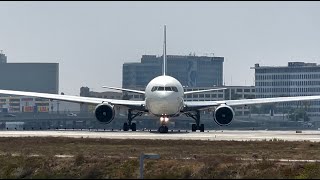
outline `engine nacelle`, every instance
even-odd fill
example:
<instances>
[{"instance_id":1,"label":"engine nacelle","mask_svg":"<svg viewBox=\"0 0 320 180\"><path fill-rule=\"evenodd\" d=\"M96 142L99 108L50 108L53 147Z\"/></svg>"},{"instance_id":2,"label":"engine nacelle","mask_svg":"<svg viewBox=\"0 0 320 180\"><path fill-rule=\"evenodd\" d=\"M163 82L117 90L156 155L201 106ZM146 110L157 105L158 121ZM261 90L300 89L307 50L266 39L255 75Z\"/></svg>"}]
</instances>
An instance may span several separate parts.
<instances>
[{"instance_id":1,"label":"engine nacelle","mask_svg":"<svg viewBox=\"0 0 320 180\"><path fill-rule=\"evenodd\" d=\"M214 120L217 124L221 126L225 125L229 125L233 119L234 115L234 111L233 110L230 106L224 105L219 105L221 106L217 107L214 113Z\"/></svg>"},{"instance_id":2,"label":"engine nacelle","mask_svg":"<svg viewBox=\"0 0 320 180\"><path fill-rule=\"evenodd\" d=\"M95 111L95 116L98 121L104 123L108 124L109 123L114 119L115 113L114 106L107 104L100 104L96 106Z\"/></svg>"}]
</instances>

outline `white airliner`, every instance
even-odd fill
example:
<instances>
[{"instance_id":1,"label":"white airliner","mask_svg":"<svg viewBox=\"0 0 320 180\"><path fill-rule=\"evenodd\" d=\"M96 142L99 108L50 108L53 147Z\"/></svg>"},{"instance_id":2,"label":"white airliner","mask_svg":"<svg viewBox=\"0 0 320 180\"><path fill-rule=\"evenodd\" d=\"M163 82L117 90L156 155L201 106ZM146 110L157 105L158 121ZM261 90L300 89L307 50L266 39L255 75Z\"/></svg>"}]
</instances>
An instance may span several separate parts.
<instances>
[{"instance_id":1,"label":"white airliner","mask_svg":"<svg viewBox=\"0 0 320 180\"><path fill-rule=\"evenodd\" d=\"M201 130L199 131L204 132L204 125L200 123L200 110L210 110L214 111L213 119L217 124L221 126L230 124L234 117L234 112L232 107L238 106L269 103L284 102L297 101L320 100L320 96L308 96L286 97L252 99L232 100L210 101L198 101L194 102L190 101L184 101L184 95L189 94L221 90L227 88L201 90L197 91L190 91L184 92L183 86L181 84L178 80L170 76L166 75L166 26L164 26L163 75L156 77L149 82L144 91L102 86L106 88L138 93L145 95L145 101L121 100L73 96L31 92L7 90L0 90L0 94L16 95L36 97L73 102L92 104L96 105L95 112L95 116L98 121L102 123L109 123L114 119L115 111L115 107L118 106L128 109L128 122L123 124L123 130L126 131L131 130L136 132L136 124L131 122L134 118L143 114L150 114L159 117L162 125L159 127L158 131L162 133L168 132L168 129L166 125L170 117L185 115L194 119L196 123L192 125L192 131Z\"/></svg>"}]
</instances>

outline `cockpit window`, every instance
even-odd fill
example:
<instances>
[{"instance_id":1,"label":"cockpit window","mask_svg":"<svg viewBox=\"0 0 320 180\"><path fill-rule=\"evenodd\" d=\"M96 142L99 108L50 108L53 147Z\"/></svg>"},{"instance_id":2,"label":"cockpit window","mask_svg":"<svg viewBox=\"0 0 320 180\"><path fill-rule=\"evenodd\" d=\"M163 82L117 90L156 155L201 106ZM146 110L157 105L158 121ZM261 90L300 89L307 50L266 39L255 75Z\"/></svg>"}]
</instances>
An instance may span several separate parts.
<instances>
[{"instance_id":1,"label":"cockpit window","mask_svg":"<svg viewBox=\"0 0 320 180\"><path fill-rule=\"evenodd\" d=\"M177 87L171 86L166 87L160 86L154 86L154 88L153 86L151 90L152 92L157 91L171 91L178 92L178 91Z\"/></svg>"},{"instance_id":2,"label":"cockpit window","mask_svg":"<svg viewBox=\"0 0 320 180\"><path fill-rule=\"evenodd\" d=\"M177 87L172 87L172 89L174 92L178 92L178 91Z\"/></svg>"},{"instance_id":3,"label":"cockpit window","mask_svg":"<svg viewBox=\"0 0 320 180\"><path fill-rule=\"evenodd\" d=\"M158 86L153 86L155 87L152 87L151 91L153 92L157 90Z\"/></svg>"}]
</instances>

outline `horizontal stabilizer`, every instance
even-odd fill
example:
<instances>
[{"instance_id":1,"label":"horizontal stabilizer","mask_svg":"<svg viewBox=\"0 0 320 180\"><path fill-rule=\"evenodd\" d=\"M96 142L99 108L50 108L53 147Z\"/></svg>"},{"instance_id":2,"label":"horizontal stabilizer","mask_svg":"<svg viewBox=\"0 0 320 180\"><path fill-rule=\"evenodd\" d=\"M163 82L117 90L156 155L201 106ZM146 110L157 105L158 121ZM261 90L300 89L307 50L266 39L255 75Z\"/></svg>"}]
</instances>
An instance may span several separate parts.
<instances>
[{"instance_id":1,"label":"horizontal stabilizer","mask_svg":"<svg viewBox=\"0 0 320 180\"><path fill-rule=\"evenodd\" d=\"M184 95L196 93L199 93L211 91L215 91L227 89L228 88L217 88L215 89L210 89L202 90L194 91L190 91L184 92Z\"/></svg>"},{"instance_id":2,"label":"horizontal stabilizer","mask_svg":"<svg viewBox=\"0 0 320 180\"><path fill-rule=\"evenodd\" d=\"M143 91L135 90L131 89L127 89L114 87L103 86L101 87L111 89L125 91L132 92L140 94L145 94L145 92Z\"/></svg>"}]
</instances>

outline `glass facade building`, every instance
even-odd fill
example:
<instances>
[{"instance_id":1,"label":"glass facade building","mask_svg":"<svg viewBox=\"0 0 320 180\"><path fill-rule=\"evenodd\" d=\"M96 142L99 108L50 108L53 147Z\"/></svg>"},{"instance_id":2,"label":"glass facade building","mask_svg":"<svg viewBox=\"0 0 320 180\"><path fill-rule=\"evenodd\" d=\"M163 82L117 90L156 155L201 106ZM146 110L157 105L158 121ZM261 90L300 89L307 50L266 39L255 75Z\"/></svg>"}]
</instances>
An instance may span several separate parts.
<instances>
[{"instance_id":1,"label":"glass facade building","mask_svg":"<svg viewBox=\"0 0 320 180\"><path fill-rule=\"evenodd\" d=\"M0 63L0 89L10 90L27 91L45 93L59 94L59 63Z\"/></svg>"},{"instance_id":2,"label":"glass facade building","mask_svg":"<svg viewBox=\"0 0 320 180\"><path fill-rule=\"evenodd\" d=\"M288 66L279 66L275 67L269 66L261 66L257 64L251 69L255 69L255 78L256 98L269 98L274 97L297 96L301 96L320 95L320 66L315 63L295 62L288 62ZM294 107L304 106L308 105L307 110L310 115L320 115L320 101L304 102L279 103L278 110L280 110L289 106Z\"/></svg>"},{"instance_id":3,"label":"glass facade building","mask_svg":"<svg viewBox=\"0 0 320 180\"><path fill-rule=\"evenodd\" d=\"M223 86L223 67L224 57L193 56L189 56L167 55L167 74L175 78L180 81L183 86L188 87L202 87ZM148 83L154 78L162 74L162 70L163 56L158 57L154 55L143 55L141 59L141 63L123 63L123 73L122 88L133 88L137 89L141 88L145 88Z\"/></svg>"}]
</instances>

